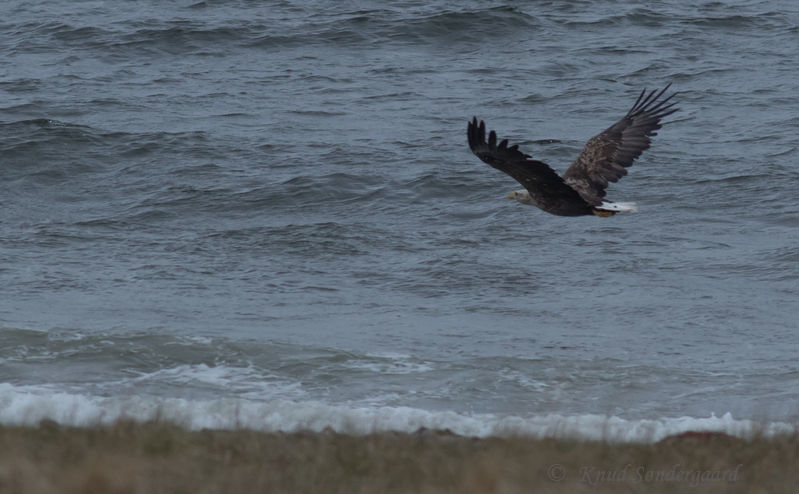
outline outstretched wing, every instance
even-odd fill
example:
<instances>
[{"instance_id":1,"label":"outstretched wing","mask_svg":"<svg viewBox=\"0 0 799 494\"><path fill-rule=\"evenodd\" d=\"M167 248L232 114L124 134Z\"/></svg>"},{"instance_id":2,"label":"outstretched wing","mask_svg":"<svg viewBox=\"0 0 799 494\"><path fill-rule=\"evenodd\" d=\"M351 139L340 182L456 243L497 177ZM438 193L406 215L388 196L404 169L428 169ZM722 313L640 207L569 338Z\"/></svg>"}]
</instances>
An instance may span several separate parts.
<instances>
[{"instance_id":1,"label":"outstretched wing","mask_svg":"<svg viewBox=\"0 0 799 494\"><path fill-rule=\"evenodd\" d=\"M662 100L660 99L670 84L658 92L654 90L647 94L644 88L633 106L624 117L603 132L590 139L578 157L563 175L564 182L579 192L586 202L595 206L601 204L608 182L616 182L627 173L627 169L650 145L652 136L656 135L656 130L661 128L661 119L677 111L674 102L668 103L675 93Z\"/></svg>"},{"instance_id":2,"label":"outstretched wing","mask_svg":"<svg viewBox=\"0 0 799 494\"><path fill-rule=\"evenodd\" d=\"M469 147L476 156L489 165L511 176L528 190L536 203L543 209L547 209L547 205L567 202L584 205L585 203L576 191L564 183L563 179L545 163L532 159L527 155L518 150L518 145L508 146L507 138L497 144L497 134L491 130L486 142L486 129L484 121L478 122L476 116L468 125L467 132Z\"/></svg>"}]
</instances>

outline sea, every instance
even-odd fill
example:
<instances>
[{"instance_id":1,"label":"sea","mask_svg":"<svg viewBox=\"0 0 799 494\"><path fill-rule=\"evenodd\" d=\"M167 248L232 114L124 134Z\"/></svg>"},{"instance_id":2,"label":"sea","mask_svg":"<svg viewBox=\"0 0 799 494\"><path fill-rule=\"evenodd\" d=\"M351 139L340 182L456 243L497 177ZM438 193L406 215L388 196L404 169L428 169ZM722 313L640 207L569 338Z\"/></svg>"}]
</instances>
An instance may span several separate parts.
<instances>
[{"instance_id":1,"label":"sea","mask_svg":"<svg viewBox=\"0 0 799 494\"><path fill-rule=\"evenodd\" d=\"M515 435L645 442L688 431L707 430L739 435L795 432L799 419L799 76L799 6L789 0L679 0L395 1L235 0L7 0L0 8L0 425L35 425L46 419L66 425L89 426L122 420L170 420L191 428L360 433L438 429L478 437ZM474 115L524 151L563 173L587 140L623 117L640 93L669 85L679 106L626 177L608 188L608 200L636 202L640 212L609 217L559 217L505 198L519 184L471 155L466 142L466 124Z\"/></svg>"}]
</instances>

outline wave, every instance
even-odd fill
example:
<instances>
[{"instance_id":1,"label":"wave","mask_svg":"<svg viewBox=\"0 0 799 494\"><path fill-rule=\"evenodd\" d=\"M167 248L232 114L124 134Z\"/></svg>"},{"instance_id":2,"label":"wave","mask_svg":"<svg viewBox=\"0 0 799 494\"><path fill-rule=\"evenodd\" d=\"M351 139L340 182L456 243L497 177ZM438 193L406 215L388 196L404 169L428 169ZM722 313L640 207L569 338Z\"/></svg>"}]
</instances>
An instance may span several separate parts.
<instances>
[{"instance_id":1,"label":"wave","mask_svg":"<svg viewBox=\"0 0 799 494\"><path fill-rule=\"evenodd\" d=\"M503 37L513 32L522 34L538 24L536 18L512 7L439 9L423 6L402 11L392 8L379 8L347 11L335 10L327 11L299 6L295 9L251 10L249 18L230 18L227 12L218 14L213 11L192 9L182 11L176 19L142 19L119 13L114 18L100 17L93 19L96 25L85 25L86 19L74 20L66 16L63 20L45 22L33 20L12 25L21 32L32 32L36 36L12 39L14 51L21 53L26 51L55 52L66 48L74 50L102 50L111 62L134 55L178 55L223 56L228 54L226 47L302 47L312 44L330 44L346 46L391 42L410 44L462 41L482 42L487 38Z\"/></svg>"},{"instance_id":2,"label":"wave","mask_svg":"<svg viewBox=\"0 0 799 494\"><path fill-rule=\"evenodd\" d=\"M314 401L295 401L279 400L260 402L236 399L195 400L131 395L120 397L105 397L56 392L46 387L18 387L8 384L0 384L0 424L33 426L44 420L52 420L62 425L82 427L109 424L122 419L139 421L162 420L176 423L189 429L237 429L244 428L269 432L323 431L327 430L356 435L380 432L415 432L421 429L447 430L460 435L478 437L507 436L591 440L603 440L613 442L656 442L668 436L693 431L720 432L744 438L762 435L796 434L797 426L783 422L763 422L735 419L729 412L720 417L681 417L631 420L613 416L591 414L577 415L548 414L526 417L489 414L465 414L448 411L432 411L406 407L353 407L327 404Z\"/></svg>"},{"instance_id":3,"label":"wave","mask_svg":"<svg viewBox=\"0 0 799 494\"><path fill-rule=\"evenodd\" d=\"M254 46L299 46L311 43L330 43L342 45L391 42L400 44L423 45L446 43L451 47L451 43L462 42L483 42L516 33L522 35L538 24L536 18L511 7L494 7L496 8L431 11L421 10L405 12L400 15L393 11L380 9L345 13L321 22L312 18L300 28L280 33L266 31L248 43Z\"/></svg>"}]
</instances>

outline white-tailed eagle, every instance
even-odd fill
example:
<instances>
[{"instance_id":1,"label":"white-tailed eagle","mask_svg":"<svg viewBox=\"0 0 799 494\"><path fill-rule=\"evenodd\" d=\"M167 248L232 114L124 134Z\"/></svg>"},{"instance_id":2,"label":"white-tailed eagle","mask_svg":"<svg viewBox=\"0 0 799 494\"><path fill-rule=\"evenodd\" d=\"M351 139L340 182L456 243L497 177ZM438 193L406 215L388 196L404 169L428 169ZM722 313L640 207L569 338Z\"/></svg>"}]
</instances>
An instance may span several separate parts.
<instances>
[{"instance_id":1,"label":"white-tailed eagle","mask_svg":"<svg viewBox=\"0 0 799 494\"><path fill-rule=\"evenodd\" d=\"M486 141L486 124L475 117L468 125L467 133L469 146L473 153L487 164L506 173L523 185L525 189L512 192L507 197L523 203L536 206L549 213L564 216L596 215L602 217L611 216L618 212L637 211L634 203L615 203L604 199L609 182L617 182L643 151L650 147L651 139L661 127L661 119L677 111L674 102L668 103L676 93L660 99L671 84L659 91L655 90L648 93L644 89L634 104L624 117L607 129L589 140L578 157L561 177L545 163L534 159L518 150L518 145L508 146L507 139L497 142L497 134L491 130Z\"/></svg>"}]
</instances>

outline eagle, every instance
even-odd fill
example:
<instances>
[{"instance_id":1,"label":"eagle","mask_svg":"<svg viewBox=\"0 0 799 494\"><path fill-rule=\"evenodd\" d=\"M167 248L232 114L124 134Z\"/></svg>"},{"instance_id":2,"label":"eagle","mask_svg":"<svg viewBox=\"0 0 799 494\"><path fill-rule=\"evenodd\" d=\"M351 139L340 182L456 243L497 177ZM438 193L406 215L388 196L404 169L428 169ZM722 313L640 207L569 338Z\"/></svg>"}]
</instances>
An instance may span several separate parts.
<instances>
[{"instance_id":1,"label":"eagle","mask_svg":"<svg viewBox=\"0 0 799 494\"><path fill-rule=\"evenodd\" d=\"M499 142L495 131L490 131L487 141L485 122L474 117L468 124L467 131L468 143L472 152L485 163L509 175L525 187L506 196L521 203L536 206L551 214L563 216L595 215L602 217L612 216L618 212L633 212L637 210L634 203L613 202L604 199L609 182L616 182L627 173L627 169L651 144L651 138L662 125L660 120L679 110L671 100L677 93L661 98L671 84L660 90L642 90L635 103L625 116L608 128L588 141L579 155L561 177L547 164L519 151L518 145L509 146L507 138Z\"/></svg>"}]
</instances>

